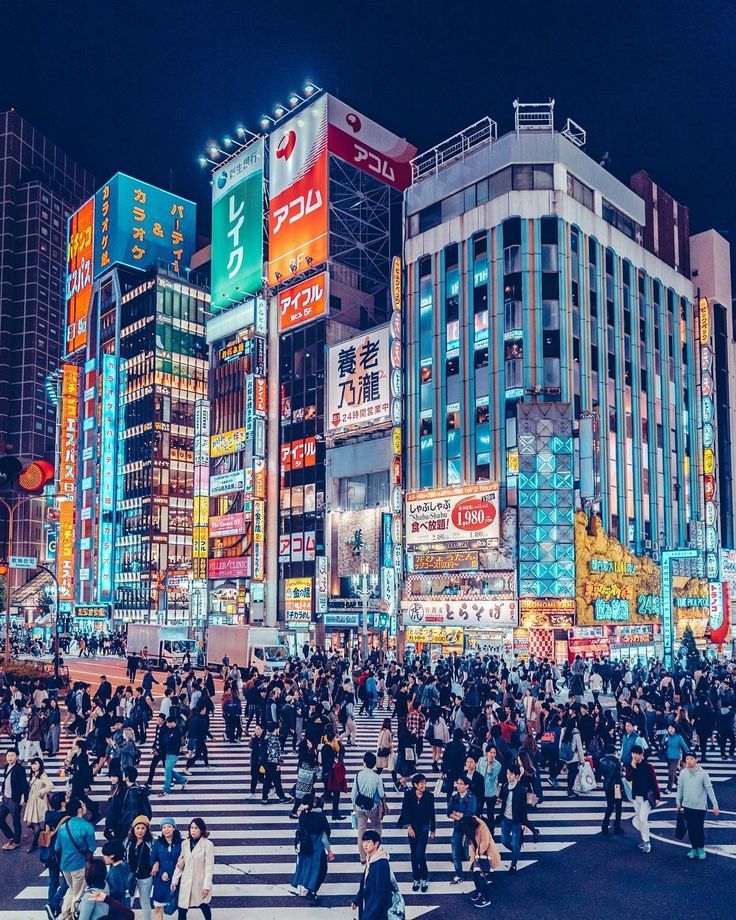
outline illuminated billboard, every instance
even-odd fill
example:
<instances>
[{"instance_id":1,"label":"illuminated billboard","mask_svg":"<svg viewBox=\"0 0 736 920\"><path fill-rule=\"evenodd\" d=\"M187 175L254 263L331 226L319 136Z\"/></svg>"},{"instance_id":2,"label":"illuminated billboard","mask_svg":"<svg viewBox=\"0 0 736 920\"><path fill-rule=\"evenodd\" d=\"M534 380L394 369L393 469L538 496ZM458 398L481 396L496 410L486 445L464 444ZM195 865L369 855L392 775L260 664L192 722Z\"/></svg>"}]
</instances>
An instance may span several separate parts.
<instances>
[{"instance_id":1,"label":"illuminated billboard","mask_svg":"<svg viewBox=\"0 0 736 920\"><path fill-rule=\"evenodd\" d=\"M66 312L65 329L65 355L71 354L86 346L88 314L91 301L93 278L94 206L94 198L91 198L69 218L67 234L67 251L65 293Z\"/></svg>"},{"instance_id":2,"label":"illuminated billboard","mask_svg":"<svg viewBox=\"0 0 736 920\"><path fill-rule=\"evenodd\" d=\"M339 99L329 96L329 117L328 144L330 153L389 184L401 192L411 184L411 161L417 154L416 148L404 140L348 106Z\"/></svg>"},{"instance_id":3,"label":"illuminated billboard","mask_svg":"<svg viewBox=\"0 0 736 920\"><path fill-rule=\"evenodd\" d=\"M196 206L193 202L118 172L96 193L94 201L94 233L93 274L95 278L116 264L143 269L160 260L172 266L175 272L188 267L195 247L196 217Z\"/></svg>"},{"instance_id":4,"label":"illuminated billboard","mask_svg":"<svg viewBox=\"0 0 736 920\"><path fill-rule=\"evenodd\" d=\"M60 604L74 602L75 576L75 561L74 504L72 500L66 499L59 502L59 514L57 556L58 600Z\"/></svg>"},{"instance_id":5,"label":"illuminated billboard","mask_svg":"<svg viewBox=\"0 0 736 920\"><path fill-rule=\"evenodd\" d=\"M321 272L280 292L278 296L279 320L278 324L279 332L285 332L325 315L327 311L327 272Z\"/></svg>"},{"instance_id":6,"label":"illuminated billboard","mask_svg":"<svg viewBox=\"0 0 736 920\"><path fill-rule=\"evenodd\" d=\"M328 191L329 172L327 142L328 129L327 97L323 96L288 119L271 134L270 149L269 263L268 278L270 286L285 281L312 265L317 266L327 260L329 216Z\"/></svg>"},{"instance_id":7,"label":"illuminated billboard","mask_svg":"<svg viewBox=\"0 0 736 920\"><path fill-rule=\"evenodd\" d=\"M497 545L500 539L500 523L498 485L494 483L480 483L468 485L423 490L406 494L406 544L408 552L416 547L425 552L429 546L441 544L441 550Z\"/></svg>"},{"instance_id":8,"label":"illuminated billboard","mask_svg":"<svg viewBox=\"0 0 736 920\"><path fill-rule=\"evenodd\" d=\"M263 269L263 194L264 140L260 138L213 173L212 194L212 263L211 304L213 313L224 309L260 288Z\"/></svg>"},{"instance_id":9,"label":"illuminated billboard","mask_svg":"<svg viewBox=\"0 0 736 920\"><path fill-rule=\"evenodd\" d=\"M79 395L78 391L79 369L71 364L64 364L62 372L61 425L60 444L59 473L59 493L63 496L75 497L76 491L78 460L79 414Z\"/></svg>"},{"instance_id":10,"label":"illuminated billboard","mask_svg":"<svg viewBox=\"0 0 736 920\"><path fill-rule=\"evenodd\" d=\"M115 456L117 437L117 357L105 353L102 357L100 390L101 396L101 431L99 467L100 471L100 517L98 559L98 592L100 601L111 600L113 592L113 560L114 550L113 527L113 513L115 505Z\"/></svg>"},{"instance_id":11,"label":"illuminated billboard","mask_svg":"<svg viewBox=\"0 0 736 920\"><path fill-rule=\"evenodd\" d=\"M391 419L391 402L389 368L390 360L389 327L384 327L373 332L365 333L329 348L327 406L328 430L330 434L338 434L352 429L373 428L389 423Z\"/></svg>"}]
</instances>

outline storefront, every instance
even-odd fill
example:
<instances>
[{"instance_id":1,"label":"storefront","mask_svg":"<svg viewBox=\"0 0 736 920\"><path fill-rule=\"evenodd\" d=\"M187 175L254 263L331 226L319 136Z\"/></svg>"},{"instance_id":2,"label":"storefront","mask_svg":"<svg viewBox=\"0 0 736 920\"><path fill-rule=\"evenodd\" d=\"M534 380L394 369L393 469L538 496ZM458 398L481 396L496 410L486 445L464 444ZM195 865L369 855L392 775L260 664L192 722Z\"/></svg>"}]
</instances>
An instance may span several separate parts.
<instances>
[{"instance_id":1,"label":"storefront","mask_svg":"<svg viewBox=\"0 0 736 920\"><path fill-rule=\"evenodd\" d=\"M518 622L518 603L512 595L499 595L485 598L469 597L465 600L443 599L427 597L401 601L403 626L406 632L405 642L422 646L440 645L450 649L451 642L436 641L443 634L452 639L452 650L483 654L501 654L510 650L513 631Z\"/></svg>"},{"instance_id":2,"label":"storefront","mask_svg":"<svg viewBox=\"0 0 736 920\"><path fill-rule=\"evenodd\" d=\"M664 651L661 623L646 624L604 625L574 628L569 631L568 642L568 659L571 663L578 654L585 660L595 658L608 658L612 661L625 661L631 664L643 664L656 657L661 659Z\"/></svg>"},{"instance_id":3,"label":"storefront","mask_svg":"<svg viewBox=\"0 0 736 920\"><path fill-rule=\"evenodd\" d=\"M534 597L522 597L519 602L520 612L520 628L514 631L514 655L526 661L532 654L536 660L550 659L560 663L567 659L568 653L568 630L575 625L575 602L574 598Z\"/></svg>"},{"instance_id":4,"label":"storefront","mask_svg":"<svg viewBox=\"0 0 736 920\"><path fill-rule=\"evenodd\" d=\"M431 663L435 663L441 655L445 657L454 652L458 655L462 655L464 650L463 643L463 629L455 627L442 627L421 626L407 628L405 638L405 652L418 656L427 651Z\"/></svg>"}]
</instances>

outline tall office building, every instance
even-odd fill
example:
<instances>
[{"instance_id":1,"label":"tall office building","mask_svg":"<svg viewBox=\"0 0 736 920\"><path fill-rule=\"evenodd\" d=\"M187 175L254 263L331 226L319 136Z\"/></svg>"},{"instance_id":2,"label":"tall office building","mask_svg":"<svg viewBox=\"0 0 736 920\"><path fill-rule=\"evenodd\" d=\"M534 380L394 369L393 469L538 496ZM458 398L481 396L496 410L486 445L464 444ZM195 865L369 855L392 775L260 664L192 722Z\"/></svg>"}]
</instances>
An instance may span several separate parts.
<instances>
[{"instance_id":1,"label":"tall office building","mask_svg":"<svg viewBox=\"0 0 736 920\"><path fill-rule=\"evenodd\" d=\"M401 330L392 295L392 259L400 252L402 191L408 183L414 147L337 99L319 92L277 121L266 138L257 138L222 163L213 173L212 314L207 333L211 345L210 400L209 529L201 529L208 542L209 605L211 621L228 623L284 621L299 646L305 638L342 642L346 630L358 631L362 609L370 611L372 632L388 632L397 597L393 558L393 534L400 553L400 520ZM269 159L267 219L263 221L263 158ZM392 558L391 566L380 565L385 552ZM396 266L399 306L401 270Z\"/></svg>"},{"instance_id":2,"label":"tall office building","mask_svg":"<svg viewBox=\"0 0 736 920\"><path fill-rule=\"evenodd\" d=\"M66 313L66 361L62 367L59 484L60 527L58 553L61 610L77 628L87 628L92 621L107 628L129 622L188 623L192 557L195 402L206 396L207 360L204 323L210 295L188 269L194 246L195 204L125 175L117 174L70 218L69 296Z\"/></svg>"},{"instance_id":3,"label":"tall office building","mask_svg":"<svg viewBox=\"0 0 736 920\"><path fill-rule=\"evenodd\" d=\"M641 172L626 186L584 152L585 132L569 120L563 132L554 130L554 103L538 106L516 104L514 130L500 138L490 117L417 158L405 200L407 293L407 545L410 573L402 605L406 627L457 626L482 647L511 651L512 629L520 622L545 629L546 639L531 650L552 654L554 640L599 640L608 651L636 640L643 648L659 648L659 613L649 587L635 597L634 578L649 577L648 563L635 561L633 554L646 554L656 563L663 551L714 542L719 506L703 488L718 462L710 444L704 448L700 429L704 322L690 277L689 213ZM577 511L599 515L603 533L588 563ZM629 584L599 585L602 571L631 578ZM589 610L593 632L574 634L575 623L586 623ZM529 650L529 633L515 634L519 649ZM710 579L718 579L717 565L705 554Z\"/></svg>"},{"instance_id":4,"label":"tall office building","mask_svg":"<svg viewBox=\"0 0 736 920\"><path fill-rule=\"evenodd\" d=\"M89 196L95 186L92 176L13 110L0 113L0 443L10 445L24 458L42 458L54 462L56 441L55 406L48 400L46 383L58 366L61 355L65 280L66 222L72 212ZM24 502L17 513L14 531L14 554L46 558L45 510L42 499Z\"/></svg>"}]
</instances>

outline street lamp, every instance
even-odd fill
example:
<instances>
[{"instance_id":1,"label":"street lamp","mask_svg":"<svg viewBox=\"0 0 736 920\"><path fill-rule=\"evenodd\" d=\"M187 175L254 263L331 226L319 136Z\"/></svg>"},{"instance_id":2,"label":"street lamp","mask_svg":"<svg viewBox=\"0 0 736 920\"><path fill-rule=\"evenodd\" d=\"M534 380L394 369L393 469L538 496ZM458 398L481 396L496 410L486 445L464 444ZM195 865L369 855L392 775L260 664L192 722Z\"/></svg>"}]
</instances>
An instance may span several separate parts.
<instances>
[{"instance_id":1,"label":"street lamp","mask_svg":"<svg viewBox=\"0 0 736 920\"><path fill-rule=\"evenodd\" d=\"M38 563L37 568L42 570L51 576L55 587L55 606L54 629L54 675L57 682L59 677L59 646L60 642L59 631L59 592L60 588L57 576L51 567Z\"/></svg>"}]
</instances>

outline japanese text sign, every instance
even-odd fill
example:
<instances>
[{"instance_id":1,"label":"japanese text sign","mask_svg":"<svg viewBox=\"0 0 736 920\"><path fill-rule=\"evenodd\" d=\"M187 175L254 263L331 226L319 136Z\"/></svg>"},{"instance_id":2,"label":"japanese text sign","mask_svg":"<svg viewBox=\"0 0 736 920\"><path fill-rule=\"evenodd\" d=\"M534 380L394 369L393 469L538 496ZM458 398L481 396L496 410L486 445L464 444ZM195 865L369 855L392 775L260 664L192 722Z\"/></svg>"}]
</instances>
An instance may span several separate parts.
<instances>
[{"instance_id":1,"label":"japanese text sign","mask_svg":"<svg viewBox=\"0 0 736 920\"><path fill-rule=\"evenodd\" d=\"M329 433L334 434L357 428L368 428L380 426L390 422L391 409L389 366L390 361L389 328L384 327L348 340L329 349L328 370L328 405Z\"/></svg>"}]
</instances>

